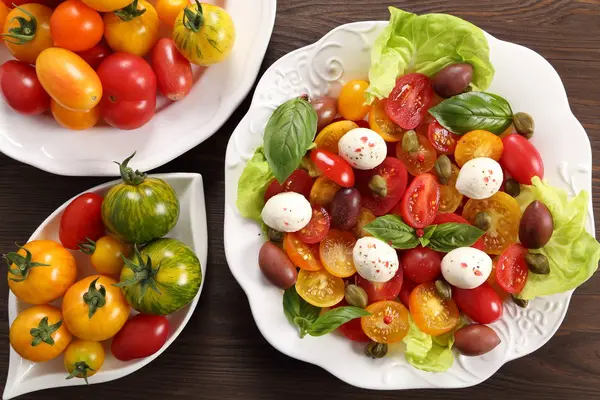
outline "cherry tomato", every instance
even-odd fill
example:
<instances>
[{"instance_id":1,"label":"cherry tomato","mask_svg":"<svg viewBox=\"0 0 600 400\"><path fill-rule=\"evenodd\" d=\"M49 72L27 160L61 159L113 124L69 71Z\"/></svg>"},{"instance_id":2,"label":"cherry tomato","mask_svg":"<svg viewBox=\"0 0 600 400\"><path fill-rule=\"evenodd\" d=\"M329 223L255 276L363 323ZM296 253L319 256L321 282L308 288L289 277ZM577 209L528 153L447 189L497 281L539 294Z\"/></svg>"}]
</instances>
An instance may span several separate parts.
<instances>
[{"instance_id":1,"label":"cherry tomato","mask_svg":"<svg viewBox=\"0 0 600 400\"><path fill-rule=\"evenodd\" d=\"M390 280L383 283L371 282L363 278L359 275L357 277L357 284L364 289L368 296L369 304L384 300L395 300L398 296L401 290L403 283L403 270L401 265L395 276Z\"/></svg>"},{"instance_id":2,"label":"cherry tomato","mask_svg":"<svg viewBox=\"0 0 600 400\"><path fill-rule=\"evenodd\" d=\"M434 220L433 224L439 225L440 224L453 222L457 223L461 223L465 224L472 225L468 220L457 214L453 213L439 213ZM471 247L484 251L485 251L485 246L483 241L483 237L477 240Z\"/></svg>"},{"instance_id":3,"label":"cherry tomato","mask_svg":"<svg viewBox=\"0 0 600 400\"><path fill-rule=\"evenodd\" d=\"M334 154L338 154L338 143L342 136L351 130L358 128L358 126L355 122L346 120L334 122L328 125L319 132L315 139L315 143L317 148L329 151Z\"/></svg>"},{"instance_id":4,"label":"cherry tomato","mask_svg":"<svg viewBox=\"0 0 600 400\"><path fill-rule=\"evenodd\" d=\"M130 5L132 0L83 0L83 2L92 8L100 12L108 12L118 10Z\"/></svg>"},{"instance_id":5,"label":"cherry tomato","mask_svg":"<svg viewBox=\"0 0 600 400\"><path fill-rule=\"evenodd\" d=\"M87 50L76 53L95 70L96 70L105 58L112 54L112 51L105 42L102 40L91 48Z\"/></svg>"},{"instance_id":6,"label":"cherry tomato","mask_svg":"<svg viewBox=\"0 0 600 400\"><path fill-rule=\"evenodd\" d=\"M435 120L429 122L427 134L429 140L437 152L444 154L450 155L454 154L455 149L460 136L455 134L451 132L445 128Z\"/></svg>"},{"instance_id":7,"label":"cherry tomato","mask_svg":"<svg viewBox=\"0 0 600 400\"><path fill-rule=\"evenodd\" d=\"M454 212L461 204L463 199L463 195L456 189L456 183L459 171L460 171L456 165L452 164L451 168L451 175L448 181L445 185L440 184L440 202L438 211L441 213L445 213Z\"/></svg>"},{"instance_id":8,"label":"cherry tomato","mask_svg":"<svg viewBox=\"0 0 600 400\"><path fill-rule=\"evenodd\" d=\"M489 324L499 319L503 313L503 306L501 298L498 295L485 281L481 286L473 289L462 289L455 287L452 288L453 294L453 298L461 311L474 321L481 324Z\"/></svg>"},{"instance_id":9,"label":"cherry tomato","mask_svg":"<svg viewBox=\"0 0 600 400\"><path fill-rule=\"evenodd\" d=\"M424 332L433 336L437 336L450 331L458 324L460 317L459 311L456 304L452 299L446 300L437 293L435 286L433 282L419 284L412 292L409 299L410 311L416 325Z\"/></svg>"},{"instance_id":10,"label":"cherry tomato","mask_svg":"<svg viewBox=\"0 0 600 400\"><path fill-rule=\"evenodd\" d=\"M308 225L296 233L298 238L305 243L310 244L319 243L326 236L329 231L331 219L327 210L323 207L317 206L313 206L312 217Z\"/></svg>"},{"instance_id":11,"label":"cherry tomato","mask_svg":"<svg viewBox=\"0 0 600 400\"><path fill-rule=\"evenodd\" d=\"M273 178L266 191L264 197L265 202L269 200L272 197L283 192L295 192L301 194L308 199L310 195L313 184L313 181L309 174L304 169L297 169L287 178L283 184L279 184L275 178Z\"/></svg>"},{"instance_id":12,"label":"cherry tomato","mask_svg":"<svg viewBox=\"0 0 600 400\"><path fill-rule=\"evenodd\" d=\"M64 0L2 0L2 2L6 7L10 9L14 8L19 7L26 4L34 3L43 5L53 9Z\"/></svg>"},{"instance_id":13,"label":"cherry tomato","mask_svg":"<svg viewBox=\"0 0 600 400\"><path fill-rule=\"evenodd\" d=\"M123 257L129 258L132 252L131 246L122 242L109 234L100 238L96 241L90 240L86 243L80 246L83 252L90 255L90 260L94 268L101 274L107 275L120 276L121 270L124 264Z\"/></svg>"},{"instance_id":14,"label":"cherry tomato","mask_svg":"<svg viewBox=\"0 0 600 400\"><path fill-rule=\"evenodd\" d=\"M14 60L9 60L0 66L0 89L4 98L9 106L19 113L27 115L37 115L42 113L49 109L50 105L50 98L40 83L37 77L35 68L26 63Z\"/></svg>"},{"instance_id":15,"label":"cherry tomato","mask_svg":"<svg viewBox=\"0 0 600 400\"><path fill-rule=\"evenodd\" d=\"M368 236L372 236L364 230L364 227L371 222L377 218L368 208L361 207L358 218L357 222L352 231L356 238L360 238Z\"/></svg>"},{"instance_id":16,"label":"cherry tomato","mask_svg":"<svg viewBox=\"0 0 600 400\"><path fill-rule=\"evenodd\" d=\"M429 248L420 246L415 248L404 251L400 257L405 276L413 282L418 283L423 283L435 280L441 273L441 262L442 258L441 254Z\"/></svg>"},{"instance_id":17,"label":"cherry tomato","mask_svg":"<svg viewBox=\"0 0 600 400\"><path fill-rule=\"evenodd\" d=\"M528 267L525 261L525 256L528 252L528 250L520 244L515 243L502 253L497 261L495 269L496 275L496 281L500 287L509 293L516 294L522 291L526 283L528 275Z\"/></svg>"},{"instance_id":18,"label":"cherry tomato","mask_svg":"<svg viewBox=\"0 0 600 400\"><path fill-rule=\"evenodd\" d=\"M327 96L319 96L310 99L310 102L317 115L317 129L319 132L324 129L328 125L333 123L337 114L337 99L333 97Z\"/></svg>"},{"instance_id":19,"label":"cherry tomato","mask_svg":"<svg viewBox=\"0 0 600 400\"><path fill-rule=\"evenodd\" d=\"M159 28L160 22L155 8L148 2L144 0L135 0L130 4L116 12L105 13L103 18L105 27L104 36L111 49L116 52L127 52L138 56L143 57L154 47L158 39Z\"/></svg>"},{"instance_id":20,"label":"cherry tomato","mask_svg":"<svg viewBox=\"0 0 600 400\"><path fill-rule=\"evenodd\" d=\"M170 329L168 320L165 316L138 314L128 320L120 331L114 337L111 344L111 351L114 357L121 361L125 361L147 357L154 354L162 348L168 338Z\"/></svg>"},{"instance_id":21,"label":"cherry tomato","mask_svg":"<svg viewBox=\"0 0 600 400\"><path fill-rule=\"evenodd\" d=\"M403 135L406 130L402 128L392 121L387 115L384 108L384 101L376 100L373 103L369 112L369 127L376 132L387 142L395 143L401 141Z\"/></svg>"},{"instance_id":22,"label":"cherry tomato","mask_svg":"<svg viewBox=\"0 0 600 400\"><path fill-rule=\"evenodd\" d=\"M455 159L458 165L461 167L468 161L474 158L485 157L491 158L497 161L500 160L503 150L503 142L498 136L490 132L482 130L476 130L464 134L459 140L456 146L455 153Z\"/></svg>"},{"instance_id":23,"label":"cherry tomato","mask_svg":"<svg viewBox=\"0 0 600 400\"><path fill-rule=\"evenodd\" d=\"M413 129L420 125L427 113L431 101L433 97L433 91L430 79L426 76L418 73L403 75L397 79L395 86L389 96L385 101L385 110L389 118L398 125L405 129Z\"/></svg>"},{"instance_id":24,"label":"cherry tomato","mask_svg":"<svg viewBox=\"0 0 600 400\"><path fill-rule=\"evenodd\" d=\"M401 210L402 216L406 223L415 228L424 228L431 224L435 218L439 205L440 192L439 191L439 186L435 177L430 174L421 174L414 179L405 193L401 201Z\"/></svg>"},{"instance_id":25,"label":"cherry tomato","mask_svg":"<svg viewBox=\"0 0 600 400\"><path fill-rule=\"evenodd\" d=\"M343 86L338 99L338 111L342 117L348 120L355 121L361 120L366 116L369 111L369 106L365 104L365 91L369 86L369 82L361 80L353 80L348 82Z\"/></svg>"},{"instance_id":26,"label":"cherry tomato","mask_svg":"<svg viewBox=\"0 0 600 400\"><path fill-rule=\"evenodd\" d=\"M188 0L156 0L156 10L159 18L166 26L173 27L178 16L188 4L190 4Z\"/></svg>"},{"instance_id":27,"label":"cherry tomato","mask_svg":"<svg viewBox=\"0 0 600 400\"><path fill-rule=\"evenodd\" d=\"M102 343L76 339L66 348L64 355L64 365L69 375L66 379L70 379L75 377L82 378L87 382L87 378L92 376L100 370L103 364L105 357L105 352Z\"/></svg>"},{"instance_id":28,"label":"cherry tomato","mask_svg":"<svg viewBox=\"0 0 600 400\"><path fill-rule=\"evenodd\" d=\"M365 171L356 171L356 186L359 190L362 196L362 202L363 206L369 209L377 216L381 216L386 214L399 202L406 190L408 175L407 171L402 162L396 158L390 157L386 157L381 165L371 170Z\"/></svg>"},{"instance_id":29,"label":"cherry tomato","mask_svg":"<svg viewBox=\"0 0 600 400\"><path fill-rule=\"evenodd\" d=\"M97 194L93 193L84 193L73 200L66 208L61 217L59 231L59 238L64 247L73 250L77 250L80 244L86 243L87 239L96 241L104 235L105 228L102 220L101 209L103 198Z\"/></svg>"},{"instance_id":30,"label":"cherry tomato","mask_svg":"<svg viewBox=\"0 0 600 400\"><path fill-rule=\"evenodd\" d=\"M170 100L175 101L179 100L188 95L192 87L193 81L192 68L190 63L177 49L172 39L168 38L162 38L157 42L152 51L152 66L156 75L158 87L163 95Z\"/></svg>"},{"instance_id":31,"label":"cherry tomato","mask_svg":"<svg viewBox=\"0 0 600 400\"><path fill-rule=\"evenodd\" d=\"M332 275L324 269L316 271L309 271L301 269L298 274L297 281L295 287L299 295L310 304L319 307L330 307L340 302L344 297L345 285L343 279Z\"/></svg>"},{"instance_id":32,"label":"cherry tomato","mask_svg":"<svg viewBox=\"0 0 600 400\"><path fill-rule=\"evenodd\" d=\"M411 174L415 176L429 171L433 169L437 158L437 153L427 138L423 135L418 134L417 136L419 143L419 149L412 152L407 152L403 150L401 142L397 143L396 152L397 156L403 163Z\"/></svg>"},{"instance_id":33,"label":"cherry tomato","mask_svg":"<svg viewBox=\"0 0 600 400\"><path fill-rule=\"evenodd\" d=\"M493 261L493 263L492 270L487 280L486 281L499 296L503 301L511 295L503 289L498 283L496 277L496 271L497 259L496 257Z\"/></svg>"},{"instance_id":34,"label":"cherry tomato","mask_svg":"<svg viewBox=\"0 0 600 400\"><path fill-rule=\"evenodd\" d=\"M321 176L316 179L310 192L309 199L312 204L326 207L331 204L337 192L341 187L330 179L325 176Z\"/></svg>"},{"instance_id":35,"label":"cherry tomato","mask_svg":"<svg viewBox=\"0 0 600 400\"><path fill-rule=\"evenodd\" d=\"M50 28L50 20L52 13L51 9L41 4L30 3L32 4L24 4L10 11L6 17L3 29L3 34L2 38L8 49L15 58L28 64L36 64L37 58L42 51L53 46L53 41Z\"/></svg>"},{"instance_id":36,"label":"cherry tomato","mask_svg":"<svg viewBox=\"0 0 600 400\"><path fill-rule=\"evenodd\" d=\"M408 308L409 308L410 298L410 296L413 290L417 285L417 284L407 279L404 279L399 296L403 304Z\"/></svg>"},{"instance_id":37,"label":"cherry tomato","mask_svg":"<svg viewBox=\"0 0 600 400\"><path fill-rule=\"evenodd\" d=\"M51 100L51 111L54 118L60 125L68 129L77 130L86 130L96 125L100 118L100 108L97 106L87 111L75 111L65 108L54 100Z\"/></svg>"},{"instance_id":38,"label":"cherry tomato","mask_svg":"<svg viewBox=\"0 0 600 400\"><path fill-rule=\"evenodd\" d=\"M51 31L55 46L64 48L75 52L80 51L88 50L95 46L102 38L104 31L104 24L102 18L99 13L79 0L64 0L54 11L51 17L50 22Z\"/></svg>"},{"instance_id":39,"label":"cherry tomato","mask_svg":"<svg viewBox=\"0 0 600 400\"><path fill-rule=\"evenodd\" d=\"M341 333L349 339L353 341L360 342L370 342L370 338L366 335L362 329L361 322L361 318L356 318L344 324L343 324L338 328ZM330 308L333 309L348 305L344 299L341 302Z\"/></svg>"},{"instance_id":40,"label":"cherry tomato","mask_svg":"<svg viewBox=\"0 0 600 400\"><path fill-rule=\"evenodd\" d=\"M154 116L156 100L156 77L150 66L145 60L138 56L126 53L114 53L106 58L98 68L98 74L104 88L105 93L100 104L101 115L111 126L121 129L136 129L146 124Z\"/></svg>"},{"instance_id":41,"label":"cherry tomato","mask_svg":"<svg viewBox=\"0 0 600 400\"><path fill-rule=\"evenodd\" d=\"M504 150L500 159L501 166L516 180L522 184L531 185L531 178L537 176L542 180L544 176L544 166L542 158L540 154L530 141L518 134L509 134L502 139Z\"/></svg>"},{"instance_id":42,"label":"cherry tomato","mask_svg":"<svg viewBox=\"0 0 600 400\"><path fill-rule=\"evenodd\" d=\"M353 170L347 162L339 156L330 152L318 148L311 151L310 158L323 173L326 176L342 187L350 187L354 186L355 178Z\"/></svg>"},{"instance_id":43,"label":"cherry tomato","mask_svg":"<svg viewBox=\"0 0 600 400\"><path fill-rule=\"evenodd\" d=\"M402 340L408 332L409 327L408 320L409 312L403 305L395 301L380 301L370 305L365 309L372 315L361 317L361 323L363 330L368 337L372 340L379 343L388 343L386 344L396 343Z\"/></svg>"},{"instance_id":44,"label":"cherry tomato","mask_svg":"<svg viewBox=\"0 0 600 400\"><path fill-rule=\"evenodd\" d=\"M344 278L349 277L355 274L356 270L353 259L353 251L356 240L352 233L335 229L331 229L326 236L321 242L319 246L319 253L321 261L325 269L332 275Z\"/></svg>"},{"instance_id":45,"label":"cherry tomato","mask_svg":"<svg viewBox=\"0 0 600 400\"><path fill-rule=\"evenodd\" d=\"M0 32L2 32L4 27L5 21L7 16L10 11L10 9L4 2L0 2Z\"/></svg>"},{"instance_id":46,"label":"cherry tomato","mask_svg":"<svg viewBox=\"0 0 600 400\"><path fill-rule=\"evenodd\" d=\"M321 270L323 267L319 257L319 246L316 244L307 244L301 241L295 233L286 233L284 238L283 249L293 263L298 267L304 270L311 271Z\"/></svg>"}]
</instances>

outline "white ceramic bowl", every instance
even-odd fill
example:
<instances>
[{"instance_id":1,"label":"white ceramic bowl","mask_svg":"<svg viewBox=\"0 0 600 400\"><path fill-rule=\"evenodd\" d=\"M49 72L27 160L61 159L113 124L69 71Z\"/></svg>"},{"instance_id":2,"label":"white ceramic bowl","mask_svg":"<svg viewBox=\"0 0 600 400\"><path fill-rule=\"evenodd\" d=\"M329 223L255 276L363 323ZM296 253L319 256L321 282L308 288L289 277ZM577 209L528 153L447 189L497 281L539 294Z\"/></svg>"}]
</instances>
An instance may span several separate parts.
<instances>
[{"instance_id":1,"label":"white ceramic bowl","mask_svg":"<svg viewBox=\"0 0 600 400\"><path fill-rule=\"evenodd\" d=\"M194 68L195 82L191 92L184 100L171 103L161 96L158 100L156 116L146 125L133 131L122 131L106 125L97 126L84 132L71 131L60 127L49 113L42 116L33 117L18 115L0 98L0 151L10 157L49 172L62 175L87 176L117 176L112 160L121 161L136 150L136 164L140 170L146 171L161 166L204 141L214 134L230 116L249 92L256 78L270 39L276 15L276 0L209 0L208 2L224 6L233 18L236 29L236 41L230 58L224 62L205 69ZM12 58L5 46L0 47L0 64Z\"/></svg>"},{"instance_id":2,"label":"white ceramic bowl","mask_svg":"<svg viewBox=\"0 0 600 400\"><path fill-rule=\"evenodd\" d=\"M404 360L402 345L395 346L388 356L379 360L368 359L363 353L363 346L356 345L338 334L330 334L323 337L300 339L296 328L287 321L282 308L282 292L264 278L257 265L258 253L264 239L257 224L240 216L235 205L237 183L246 161L262 141L262 133L267 120L276 106L293 97L305 93L314 96L330 93L337 95L343 83L355 78L367 79L372 43L387 22L359 22L341 26L328 33L317 43L292 52L274 63L259 82L250 109L233 134L227 148L226 167L225 252L232 273L247 294L254 318L261 333L275 348L292 357L321 366L343 381L355 386L372 389L457 388L478 384L491 376L506 362L533 352L549 340L559 327L566 313L572 292L536 299L525 310L506 302L504 317L492 325L503 341L495 350L481 357L456 356L454 365L445 373L429 373L415 369ZM548 62L532 50L487 35L493 63L497 72L489 91L507 98L515 110L529 112L536 120L536 132L533 141L545 161L545 178L554 185L566 189L571 193L583 189L591 193L591 149L587 135L570 110L564 87L557 73ZM594 233L591 200L587 230Z\"/></svg>"},{"instance_id":3,"label":"white ceramic bowl","mask_svg":"<svg viewBox=\"0 0 600 400\"><path fill-rule=\"evenodd\" d=\"M176 226L166 237L178 239L192 248L201 262L203 279L197 295L189 305L168 316L171 330L167 341L159 351L151 356L141 359L122 362L113 357L110 351L110 340L104 343L106 358L102 369L88 380L90 384L105 382L117 379L132 373L146 365L165 351L181 332L191 316L198 302L206 277L207 249L207 228L202 175L192 173L171 173L152 175L166 181L174 188L180 200L180 217ZM48 388L86 384L82 379L64 379L67 375L64 368L62 355L53 360L42 363L33 363L20 357L11 347L10 352L9 369L3 396L5 400L27 393ZM58 231L61 215L72 199L66 202L46 219L28 240L47 239L58 241ZM89 261L89 257L81 252L72 252L76 258L79 271L78 279L96 273ZM9 321L11 325L18 314L29 306L15 297L12 291L9 295ZM114 181L93 188L87 191L103 195L119 181ZM52 304L60 307L60 299Z\"/></svg>"}]
</instances>

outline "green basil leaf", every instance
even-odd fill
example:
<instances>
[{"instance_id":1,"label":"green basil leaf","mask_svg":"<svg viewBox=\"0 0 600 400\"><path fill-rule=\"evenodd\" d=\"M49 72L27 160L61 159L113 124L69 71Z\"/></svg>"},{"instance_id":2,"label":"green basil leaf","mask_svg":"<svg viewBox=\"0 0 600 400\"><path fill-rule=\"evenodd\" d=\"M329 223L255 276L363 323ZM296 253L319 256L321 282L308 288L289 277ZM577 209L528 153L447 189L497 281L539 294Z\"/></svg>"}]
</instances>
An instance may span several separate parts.
<instances>
[{"instance_id":1,"label":"green basil leaf","mask_svg":"<svg viewBox=\"0 0 600 400\"><path fill-rule=\"evenodd\" d=\"M473 245L485 232L479 228L466 224L451 222L437 225L430 239L429 247L436 251L446 253L460 247L468 247Z\"/></svg>"},{"instance_id":2,"label":"green basil leaf","mask_svg":"<svg viewBox=\"0 0 600 400\"><path fill-rule=\"evenodd\" d=\"M427 247L430 242L431 241L427 238L423 237L419 237L418 240L422 247Z\"/></svg>"},{"instance_id":3,"label":"green basil leaf","mask_svg":"<svg viewBox=\"0 0 600 400\"><path fill-rule=\"evenodd\" d=\"M295 318L300 317L305 319L312 323L319 317L320 312L320 308L312 305L307 302L298 295L294 285L284 291L283 302L284 313L290 322L293 323Z\"/></svg>"},{"instance_id":4,"label":"green basil leaf","mask_svg":"<svg viewBox=\"0 0 600 400\"><path fill-rule=\"evenodd\" d=\"M303 338L310 332L312 325L312 323L308 320L304 318L300 317L296 317L293 321L295 325L299 326L300 332L300 337Z\"/></svg>"},{"instance_id":5,"label":"green basil leaf","mask_svg":"<svg viewBox=\"0 0 600 400\"><path fill-rule=\"evenodd\" d=\"M394 215L387 215L375 219L364 227L365 230L376 238L381 240L387 243L394 248L399 249L410 249L418 246L419 242L414 229L402 221L401 217Z\"/></svg>"},{"instance_id":6,"label":"green basil leaf","mask_svg":"<svg viewBox=\"0 0 600 400\"><path fill-rule=\"evenodd\" d=\"M280 105L273 113L269 119L264 132L264 151L269 166L279 183L283 183L300 164L302 158L313 143L317 128L317 115L312 105L302 98L294 98Z\"/></svg>"},{"instance_id":7,"label":"green basil leaf","mask_svg":"<svg viewBox=\"0 0 600 400\"><path fill-rule=\"evenodd\" d=\"M424 230L423 238L430 239L433 235L437 227L437 225L428 225Z\"/></svg>"},{"instance_id":8,"label":"green basil leaf","mask_svg":"<svg viewBox=\"0 0 600 400\"><path fill-rule=\"evenodd\" d=\"M358 307L348 306L340 307L330 310L318 317L318 319L312 324L308 330L308 333L312 336L322 336L336 329L343 324L349 321L363 316L370 315L370 313L363 309Z\"/></svg>"},{"instance_id":9,"label":"green basil leaf","mask_svg":"<svg viewBox=\"0 0 600 400\"><path fill-rule=\"evenodd\" d=\"M434 107L429 109L429 113L434 116L439 123L449 130L457 134L463 134L473 130L480 129L489 131L496 134L500 134L508 128L512 122L513 113L509 103L503 98L494 94L482 92L468 92L450 98L443 101Z\"/></svg>"}]
</instances>

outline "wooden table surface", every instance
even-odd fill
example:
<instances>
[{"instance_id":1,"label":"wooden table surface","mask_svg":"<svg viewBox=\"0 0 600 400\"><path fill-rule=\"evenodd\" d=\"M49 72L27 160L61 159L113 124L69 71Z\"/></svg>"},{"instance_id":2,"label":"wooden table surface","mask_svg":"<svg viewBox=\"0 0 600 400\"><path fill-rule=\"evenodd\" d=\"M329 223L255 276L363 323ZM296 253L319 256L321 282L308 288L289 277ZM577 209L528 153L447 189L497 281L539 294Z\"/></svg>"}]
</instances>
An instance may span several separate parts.
<instances>
[{"instance_id":1,"label":"wooden table surface","mask_svg":"<svg viewBox=\"0 0 600 400\"><path fill-rule=\"evenodd\" d=\"M48 390L23 396L28 399L82 398L91 399L151 399L167 396L171 399L322 399L333 398L356 399L395 399L405 396L416 399L438 398L453 399L476 398L503 399L508 397L522 399L599 399L600 393L600 273L575 292L567 317L553 339L537 352L504 365L492 378L476 387L452 391L370 392L349 386L318 367L289 358L272 348L261 336L252 319L246 297L229 272L223 249L224 173L223 167L226 144L231 133L249 107L249 96L222 128L211 139L155 172L198 172L204 175L209 232L209 251L207 281L196 312L178 339L156 360L136 373L116 381L94 386ZM573 111L588 132L594 153L594 212L600 216L600 169L597 162L600 156L600 0L436 0L402 1L378 0L279 0L276 24L261 72L286 53L312 43L337 25L360 20L388 20L387 6L391 4L417 13L446 12L465 18L501 39L521 44L535 50L549 60L563 79ZM48 174L0 155L0 253L12 250L15 242L23 243L44 219L67 199L108 179L62 177ZM7 299L8 293L6 279L0 279L0 387L5 383L9 356Z\"/></svg>"}]
</instances>

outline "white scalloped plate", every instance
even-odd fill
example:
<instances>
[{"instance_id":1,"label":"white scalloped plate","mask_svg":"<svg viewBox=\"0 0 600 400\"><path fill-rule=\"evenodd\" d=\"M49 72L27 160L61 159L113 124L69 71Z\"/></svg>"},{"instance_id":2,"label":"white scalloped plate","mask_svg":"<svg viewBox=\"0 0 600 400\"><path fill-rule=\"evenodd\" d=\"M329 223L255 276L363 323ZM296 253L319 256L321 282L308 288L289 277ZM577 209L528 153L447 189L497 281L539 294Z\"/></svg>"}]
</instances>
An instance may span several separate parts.
<instances>
[{"instance_id":1,"label":"white scalloped plate","mask_svg":"<svg viewBox=\"0 0 600 400\"><path fill-rule=\"evenodd\" d=\"M178 311L168 316L170 324L170 333L166 342L158 352L146 358L122 362L113 357L110 351L110 340L104 343L106 358L102 369L88 380L90 384L100 383L114 380L135 372L152 361L168 348L181 332L192 315L200 297L206 276L207 250L207 227L202 175L194 173L170 173L151 176L163 179L173 187L179 197L180 205L180 217L176 226L166 237L178 239L192 248L200 260L203 278L198 293L190 304ZM66 380L62 355L53 360L42 363L35 363L22 359L11 347L8 374L3 395L5 400L30 392L56 387L82 385L86 382L81 379ZM48 217L28 240L47 239L58 241L58 229L62 213L72 199L70 199ZM89 261L89 257L81 252L72 252L76 258L79 271L78 280L95 272ZM9 323L12 324L18 313L30 306L15 297L12 291L9 295ZM113 181L98 186L86 191L105 195L107 191L119 181ZM51 304L60 306L60 299Z\"/></svg>"},{"instance_id":2,"label":"white scalloped plate","mask_svg":"<svg viewBox=\"0 0 600 400\"><path fill-rule=\"evenodd\" d=\"M55 174L77 176L116 176L117 172L112 166L112 161L124 159L136 150L136 164L140 170L149 171L170 161L204 141L214 134L232 114L251 89L257 76L271 36L276 14L276 0L211 0L207 2L224 6L232 16L236 29L236 41L230 58L224 62L203 70L194 68L195 83L189 95L181 101L169 102L162 96L158 98L156 115L147 125L132 131L122 131L102 124L83 132L71 131L60 127L49 113L37 117L23 116L16 113L0 98L0 151L9 157ZM12 58L5 46L0 47L0 64Z\"/></svg>"},{"instance_id":3,"label":"white scalloped plate","mask_svg":"<svg viewBox=\"0 0 600 400\"><path fill-rule=\"evenodd\" d=\"M285 318L282 308L282 292L265 280L257 266L258 252L264 240L257 224L240 216L235 205L237 183L246 161L262 141L262 133L267 120L273 110L284 101L304 93L314 96L330 93L337 94L344 82L357 78L366 79L370 62L371 43L387 23L370 21L347 24L334 29L315 44L297 50L283 57L271 66L259 82L249 111L233 133L227 148L226 167L225 250L231 271L247 295L256 324L264 337L278 350L292 357L318 365L349 384L368 389L454 388L476 385L493 375L504 363L535 351L551 338L564 319L572 292L532 300L527 309L522 309L507 301L503 318L492 325L503 342L490 353L480 357L466 357L457 355L454 365L445 373L428 373L415 369L404 360L402 345L394 345L388 356L377 361L364 357L363 348L336 334L300 339L296 329ZM557 73L547 61L532 50L488 36L493 64L497 71L490 91L508 99L515 110L523 110L533 115L537 124L533 142L542 155L546 166L545 178L554 185L571 192L583 189L591 193L591 147L585 131L570 110L564 87ZM591 200L587 230L594 234Z\"/></svg>"}]
</instances>

